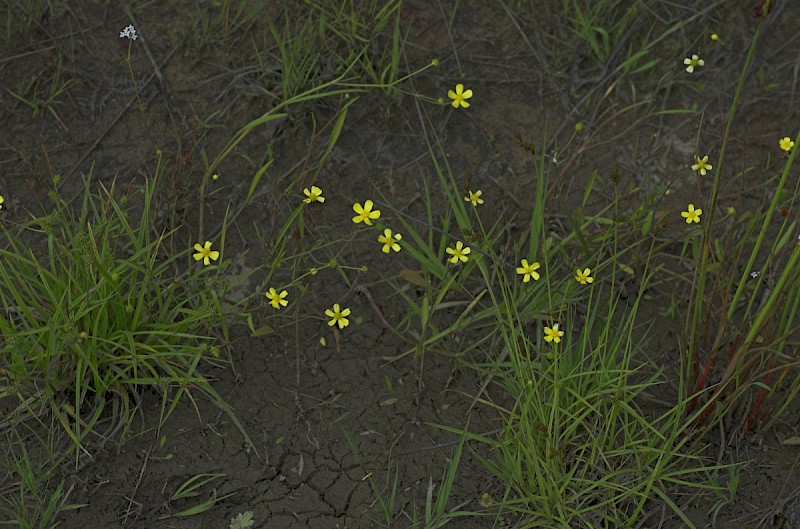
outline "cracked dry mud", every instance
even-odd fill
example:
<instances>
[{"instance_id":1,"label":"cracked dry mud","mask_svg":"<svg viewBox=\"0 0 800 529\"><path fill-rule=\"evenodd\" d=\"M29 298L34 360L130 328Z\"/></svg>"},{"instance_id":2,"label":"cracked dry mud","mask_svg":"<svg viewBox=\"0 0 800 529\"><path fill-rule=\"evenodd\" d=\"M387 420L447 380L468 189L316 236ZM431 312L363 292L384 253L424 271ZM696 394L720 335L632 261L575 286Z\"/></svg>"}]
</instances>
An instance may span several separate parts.
<instances>
[{"instance_id":1,"label":"cracked dry mud","mask_svg":"<svg viewBox=\"0 0 800 529\"><path fill-rule=\"evenodd\" d=\"M218 495L237 493L217 507L214 519L230 518L240 511L254 510L254 519L268 521L263 527L380 527L378 515L370 511L375 500L366 477L369 472L385 487L385 471L400 472L398 508L417 513L430 477L437 483L454 447L452 435L442 435L422 424L427 421L457 424L465 414L465 399L426 389L414 405L412 374L404 363L388 366L374 352L387 335L361 328L358 346L345 340L340 351L309 344L302 354L298 387L294 355L277 339L259 340L244 338L237 349L240 380L221 381L219 387L246 426L256 446L249 449L227 417L211 406L201 404L202 426L191 409L179 410L161 433L168 439L161 448L151 431L125 444L120 452L111 447L99 454L94 462L72 476L68 484L75 487L72 500L93 502L104 496L106 509L88 508L66 518L69 527L98 526L115 527L122 522L119 515L127 513L133 528L156 522L162 514L186 508L192 501L179 501L164 505L164 498L184 480L198 473L225 473L214 485ZM425 369L426 386L442 387L454 375L450 390L472 391L475 383L451 372L443 361ZM487 486L485 473L467 463L458 470L463 479L459 492L477 499ZM197 527L197 519L171 520L168 526ZM357 456L345 441L343 432L349 433L358 445ZM399 382L392 393L384 387L384 375ZM158 416L157 405L144 412L145 418ZM368 310L366 305L355 304L353 310ZM407 464L418 470L411 473Z\"/></svg>"}]
</instances>

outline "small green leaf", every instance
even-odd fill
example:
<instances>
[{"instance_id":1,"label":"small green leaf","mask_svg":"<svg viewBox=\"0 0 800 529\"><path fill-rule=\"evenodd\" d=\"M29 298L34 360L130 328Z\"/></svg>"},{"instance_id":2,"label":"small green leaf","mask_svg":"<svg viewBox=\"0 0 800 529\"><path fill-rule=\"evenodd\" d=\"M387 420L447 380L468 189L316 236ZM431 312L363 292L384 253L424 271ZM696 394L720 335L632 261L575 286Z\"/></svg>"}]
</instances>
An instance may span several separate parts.
<instances>
[{"instance_id":1,"label":"small green leaf","mask_svg":"<svg viewBox=\"0 0 800 529\"><path fill-rule=\"evenodd\" d=\"M252 331L251 337L258 337L267 335L271 334L275 332L275 330L272 326L268 325L264 325L259 328Z\"/></svg>"},{"instance_id":2,"label":"small green leaf","mask_svg":"<svg viewBox=\"0 0 800 529\"><path fill-rule=\"evenodd\" d=\"M427 282L419 272L408 269L402 269L399 273L400 276L410 283L419 286L424 287L429 286Z\"/></svg>"}]
</instances>

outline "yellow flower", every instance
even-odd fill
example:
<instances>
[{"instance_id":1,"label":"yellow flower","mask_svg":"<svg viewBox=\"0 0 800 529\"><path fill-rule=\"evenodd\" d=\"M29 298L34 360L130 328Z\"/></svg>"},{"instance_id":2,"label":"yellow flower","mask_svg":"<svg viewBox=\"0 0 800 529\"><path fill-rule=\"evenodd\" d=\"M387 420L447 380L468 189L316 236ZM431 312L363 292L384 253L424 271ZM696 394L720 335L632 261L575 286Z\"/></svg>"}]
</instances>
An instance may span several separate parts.
<instances>
[{"instance_id":1,"label":"yellow flower","mask_svg":"<svg viewBox=\"0 0 800 529\"><path fill-rule=\"evenodd\" d=\"M548 327L544 327L545 336L544 338L547 343L553 341L560 344L561 338L565 333L559 329L559 324L554 324L552 328Z\"/></svg>"},{"instance_id":2,"label":"yellow flower","mask_svg":"<svg viewBox=\"0 0 800 529\"><path fill-rule=\"evenodd\" d=\"M399 242L402 238L401 234L398 233L394 234L391 229L385 228L383 235L378 236L378 241L383 244L382 251L388 254L392 250L398 253L401 249Z\"/></svg>"},{"instance_id":3,"label":"yellow flower","mask_svg":"<svg viewBox=\"0 0 800 529\"><path fill-rule=\"evenodd\" d=\"M731 216L735 215L736 212L735 207L731 206L728 206L726 209L727 214Z\"/></svg>"},{"instance_id":4,"label":"yellow flower","mask_svg":"<svg viewBox=\"0 0 800 529\"><path fill-rule=\"evenodd\" d=\"M540 275L536 270L540 268L540 262L534 262L529 265L527 259L522 259L521 263L521 267L517 267L516 270L517 273L524 276L522 281L528 283L532 278L539 281Z\"/></svg>"},{"instance_id":5,"label":"yellow flower","mask_svg":"<svg viewBox=\"0 0 800 529\"><path fill-rule=\"evenodd\" d=\"M590 268L586 268L582 271L579 269L577 270L575 279L580 283L584 285L588 283L592 283L594 279L590 276L591 272Z\"/></svg>"},{"instance_id":6,"label":"yellow flower","mask_svg":"<svg viewBox=\"0 0 800 529\"><path fill-rule=\"evenodd\" d=\"M789 152L794 146L794 141L789 137L785 137L779 140L779 145L781 149L787 152Z\"/></svg>"},{"instance_id":7,"label":"yellow flower","mask_svg":"<svg viewBox=\"0 0 800 529\"><path fill-rule=\"evenodd\" d=\"M340 330L345 327L349 325L349 321L347 317L351 312L350 308L346 308L340 311L340 304L334 304L332 308L325 311L326 315L332 318L328 323L329 327L338 324Z\"/></svg>"},{"instance_id":8,"label":"yellow flower","mask_svg":"<svg viewBox=\"0 0 800 529\"><path fill-rule=\"evenodd\" d=\"M0 209L2 209L2 204L4 203L4 199L1 195L0 198Z\"/></svg>"},{"instance_id":9,"label":"yellow flower","mask_svg":"<svg viewBox=\"0 0 800 529\"><path fill-rule=\"evenodd\" d=\"M210 260L216 261L219 256L219 251L212 251L211 248L212 244L210 241L206 241L203 247L198 243L194 245L194 249L199 253L192 254L195 261L203 260L203 264L206 266L210 264Z\"/></svg>"},{"instance_id":10,"label":"yellow flower","mask_svg":"<svg viewBox=\"0 0 800 529\"><path fill-rule=\"evenodd\" d=\"M279 309L283 306L287 306L288 302L285 298L288 296L288 292L285 290L279 293L273 288L271 287L268 292L265 293L266 297L268 298L270 303L275 309Z\"/></svg>"},{"instance_id":11,"label":"yellow flower","mask_svg":"<svg viewBox=\"0 0 800 529\"><path fill-rule=\"evenodd\" d=\"M317 202L324 203L325 199L322 195L323 191L319 187L312 185L310 189L306 187L303 191L307 198L302 201L307 204L313 202Z\"/></svg>"},{"instance_id":12,"label":"yellow flower","mask_svg":"<svg viewBox=\"0 0 800 529\"><path fill-rule=\"evenodd\" d=\"M689 58L685 58L683 62L686 66L686 70L688 73L692 73L696 67L700 67L704 66L704 62L702 58L701 60L698 55L694 54Z\"/></svg>"},{"instance_id":13,"label":"yellow flower","mask_svg":"<svg viewBox=\"0 0 800 529\"><path fill-rule=\"evenodd\" d=\"M687 225L693 222L700 223L700 216L702 213L702 209L694 209L694 204L688 204L688 211L681 212L682 218L683 216L686 220Z\"/></svg>"},{"instance_id":14,"label":"yellow flower","mask_svg":"<svg viewBox=\"0 0 800 529\"><path fill-rule=\"evenodd\" d=\"M453 256L453 257L449 259L449 263L456 264L460 261L463 262L467 262L468 258L467 256L471 251L470 247L465 247L461 241L457 241L455 248L449 247L445 248L447 253Z\"/></svg>"},{"instance_id":15,"label":"yellow flower","mask_svg":"<svg viewBox=\"0 0 800 529\"><path fill-rule=\"evenodd\" d=\"M713 167L708 163L708 155L701 158L695 154L696 163L691 166L693 171L699 171L702 176L706 176L707 170L711 170Z\"/></svg>"},{"instance_id":16,"label":"yellow flower","mask_svg":"<svg viewBox=\"0 0 800 529\"><path fill-rule=\"evenodd\" d=\"M719 41L719 37L718 34L714 33L712 33L710 37L712 41Z\"/></svg>"},{"instance_id":17,"label":"yellow flower","mask_svg":"<svg viewBox=\"0 0 800 529\"><path fill-rule=\"evenodd\" d=\"M463 199L468 202L471 202L473 206L477 206L479 204L483 204L484 200L481 198L482 192L480 189L475 192L469 191L467 196Z\"/></svg>"},{"instance_id":18,"label":"yellow flower","mask_svg":"<svg viewBox=\"0 0 800 529\"><path fill-rule=\"evenodd\" d=\"M380 218L380 210L372 210L373 204L372 200L366 200L363 207L358 203L353 204L353 210L358 214L351 220L355 223L363 222L367 225L372 225L372 220Z\"/></svg>"},{"instance_id":19,"label":"yellow flower","mask_svg":"<svg viewBox=\"0 0 800 529\"><path fill-rule=\"evenodd\" d=\"M220 175L218 173L214 173L212 176L212 180L216 181L217 180L219 179Z\"/></svg>"},{"instance_id":20,"label":"yellow flower","mask_svg":"<svg viewBox=\"0 0 800 529\"><path fill-rule=\"evenodd\" d=\"M469 102L465 101L473 96L473 91L469 89L465 91L464 89L464 85L459 83L455 88L455 93L452 89L448 91L448 97L453 100L451 105L455 108L459 108L459 106L466 108L470 106Z\"/></svg>"}]
</instances>

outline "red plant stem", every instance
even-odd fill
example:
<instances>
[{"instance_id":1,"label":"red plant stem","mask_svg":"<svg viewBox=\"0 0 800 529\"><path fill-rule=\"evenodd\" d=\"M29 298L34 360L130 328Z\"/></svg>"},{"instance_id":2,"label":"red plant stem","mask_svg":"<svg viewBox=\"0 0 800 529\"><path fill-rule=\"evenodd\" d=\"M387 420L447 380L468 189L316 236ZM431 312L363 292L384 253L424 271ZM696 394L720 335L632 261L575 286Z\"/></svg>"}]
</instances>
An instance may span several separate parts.
<instances>
[{"instance_id":1,"label":"red plant stem","mask_svg":"<svg viewBox=\"0 0 800 529\"><path fill-rule=\"evenodd\" d=\"M741 338L741 333L737 333L732 342L728 352L728 365L729 365L738 346L739 342Z\"/></svg>"},{"instance_id":2,"label":"red plant stem","mask_svg":"<svg viewBox=\"0 0 800 529\"><path fill-rule=\"evenodd\" d=\"M756 420L763 404L768 390L766 388L762 388L759 393L754 405L743 430L742 436L746 436L748 434ZM765 385L769 386L774 373L771 369L763 379Z\"/></svg>"},{"instance_id":3,"label":"red plant stem","mask_svg":"<svg viewBox=\"0 0 800 529\"><path fill-rule=\"evenodd\" d=\"M708 359L705 364L703 371L696 384L693 390L693 394L697 394L701 389L705 388L711 368L712 368L715 362L715 358L712 354ZM691 414L695 409L699 395L695 395L692 399L687 408L687 414ZM705 416L705 412L698 420ZM696 426L700 424L702 422L697 422ZM710 404L710 402L706 405Z\"/></svg>"}]
</instances>

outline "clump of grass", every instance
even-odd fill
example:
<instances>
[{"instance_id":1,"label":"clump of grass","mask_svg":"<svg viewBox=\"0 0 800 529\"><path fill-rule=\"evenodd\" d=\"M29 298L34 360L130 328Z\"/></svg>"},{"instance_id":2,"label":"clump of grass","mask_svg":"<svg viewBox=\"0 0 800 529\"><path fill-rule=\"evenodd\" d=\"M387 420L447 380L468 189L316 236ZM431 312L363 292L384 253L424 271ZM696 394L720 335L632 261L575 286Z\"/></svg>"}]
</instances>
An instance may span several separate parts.
<instances>
[{"instance_id":1,"label":"clump of grass","mask_svg":"<svg viewBox=\"0 0 800 529\"><path fill-rule=\"evenodd\" d=\"M2 455L8 460L2 461L3 465L17 481L11 485L13 492L3 496L3 500L0 504L0 512L5 512L6 520L2 523L13 523L21 529L50 529L57 526L56 516L59 512L80 507L79 505L69 505L65 503L66 497L63 481L58 483L54 488L50 486L55 468L50 461L44 463L36 462L31 456L24 442L19 439L9 438Z\"/></svg>"},{"instance_id":2,"label":"clump of grass","mask_svg":"<svg viewBox=\"0 0 800 529\"><path fill-rule=\"evenodd\" d=\"M162 423L185 396L194 402L196 392L207 396L224 408L247 439L247 434L203 373L203 368L219 362L222 343L218 334L226 332L226 317L222 310L223 289L214 280L219 268L197 264L190 259L191 247L171 255L164 252L174 232L157 232L153 221L157 177L163 169L159 162L155 177L132 195L119 195L115 186L92 191L91 178L86 176L82 201L77 209L66 203L55 189L49 194L53 212L35 217L13 230L3 223L4 248L0 249L0 276L5 286L0 292L0 327L3 337L0 357L8 389L1 395L20 417L48 413L55 417L76 448L83 450L88 433L109 422L102 435L108 436L129 429L133 412L148 387L158 392L163 402Z\"/></svg>"},{"instance_id":3,"label":"clump of grass","mask_svg":"<svg viewBox=\"0 0 800 529\"><path fill-rule=\"evenodd\" d=\"M62 22L65 18L70 26L72 21L68 17L64 17L64 13L68 10L68 3L62 0L27 0L23 1L9 0L1 0L0 9L4 14L4 19L0 28L0 38L6 46L10 47L13 43L17 44L21 43L26 44L36 40L49 31L52 25Z\"/></svg>"},{"instance_id":4,"label":"clump of grass","mask_svg":"<svg viewBox=\"0 0 800 529\"><path fill-rule=\"evenodd\" d=\"M500 255L501 235L508 232L508 221L496 216L490 225L484 225L480 191L473 177L462 187L457 184L443 156L436 156L432 146L432 158L448 212L436 219L429 201L427 218L420 223L399 215L404 249L421 267L415 274L421 295L417 300L398 283L397 292L409 305L409 321L419 321L416 331L404 322L404 339L417 342L409 351L420 368L426 351L444 352L471 366L486 378L476 398L499 413L502 426L498 435L464 434L488 450L475 449L476 456L502 483L503 492L494 505L522 516L526 527L628 527L642 519L645 503L657 497L688 523L688 519L670 496L670 485L715 489L703 483L714 467L691 462L692 451L684 414L688 400L682 400L658 415L643 412L644 394L658 383L659 373L639 365L634 355L646 342L635 333L636 315L651 269L647 262L641 263L639 292L629 309L623 310L613 287L626 267L627 254L640 243L621 245L622 225L612 203L597 214L574 217L574 229L560 240L545 231L545 207L550 156L534 156L537 168L530 223L511 251ZM604 244L590 244L587 229L591 225L610 226ZM465 433L460 427L436 425L454 433ZM504 397L512 399L509 407L494 403ZM588 185L581 212L590 193L593 179Z\"/></svg>"},{"instance_id":5,"label":"clump of grass","mask_svg":"<svg viewBox=\"0 0 800 529\"><path fill-rule=\"evenodd\" d=\"M266 9L265 5L238 0L213 1L210 5L196 1L195 10L189 16L190 23L186 26L186 34L182 36L192 45L198 49L202 49L206 47L228 47L232 48L234 44L239 44L242 38L264 13Z\"/></svg>"},{"instance_id":6,"label":"clump of grass","mask_svg":"<svg viewBox=\"0 0 800 529\"><path fill-rule=\"evenodd\" d=\"M395 471L393 480L391 470L387 470L387 481L392 483L386 497L381 491L377 484L372 472L367 473L361 480L369 482L377 501L375 512L381 515L387 527L394 527L401 519L405 518L410 529L435 529L443 526L453 520L460 518L479 516L481 513L461 509L470 502L468 500L452 508L447 509L466 438L464 431L454 450L447 467L444 472L434 499L434 492L436 488L431 475L426 489L425 504L420 518L419 509L414 508L410 514L405 512L398 513L396 507L398 493L399 471ZM345 437L351 450L355 456L359 458L357 441L347 432L343 431Z\"/></svg>"},{"instance_id":7,"label":"clump of grass","mask_svg":"<svg viewBox=\"0 0 800 529\"><path fill-rule=\"evenodd\" d=\"M719 196L722 190L727 146L746 81L764 26L763 16L751 42L729 112L714 175L701 237L695 256L697 264L692 286L692 301L686 322L689 344L682 361L686 380L694 384L684 389L687 394L693 394L692 412L702 395L704 401L694 416L697 425L705 425L712 410L715 420L734 416L739 434L746 435L759 425L762 429L788 409L800 393L800 376L797 372L798 362L792 351L796 349L800 303L800 241L798 223L789 213L800 196L800 181L791 189L789 177L797 155L796 144L800 143L800 132L794 141L776 134L775 145L786 154L780 174L768 179L766 184L772 197L764 212L738 216L735 207L729 206L727 219L714 223ZM720 359L724 369L714 382L712 368ZM783 219L775 231L773 224L777 212ZM699 160L692 168L701 169Z\"/></svg>"},{"instance_id":8,"label":"clump of grass","mask_svg":"<svg viewBox=\"0 0 800 529\"><path fill-rule=\"evenodd\" d=\"M291 7L287 6L275 17L267 15L269 30L262 35L263 42L254 50L261 70L267 74L265 80L270 86L274 81L279 89L268 93L279 100L290 99L322 83L347 74L351 82L381 90L388 95L395 95L402 90L399 82L404 76L400 66L404 58L407 31L401 25L402 1L392 0L388 2L336 3L322 3L310 1L297 2ZM268 66L277 61L279 68Z\"/></svg>"},{"instance_id":9,"label":"clump of grass","mask_svg":"<svg viewBox=\"0 0 800 529\"><path fill-rule=\"evenodd\" d=\"M28 79L22 80L13 88L5 88L6 92L18 102L27 107L34 117L45 114L51 116L64 131L68 130L57 111L58 107L64 104L68 92L73 84L73 79L65 78L60 64L49 73L53 75L44 75L40 72L35 73Z\"/></svg>"}]
</instances>

